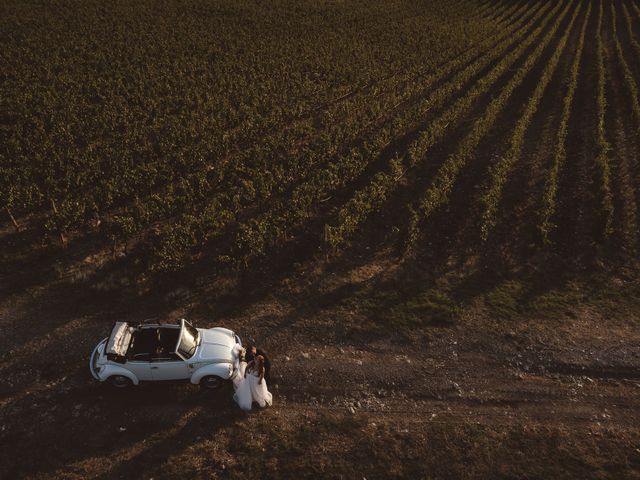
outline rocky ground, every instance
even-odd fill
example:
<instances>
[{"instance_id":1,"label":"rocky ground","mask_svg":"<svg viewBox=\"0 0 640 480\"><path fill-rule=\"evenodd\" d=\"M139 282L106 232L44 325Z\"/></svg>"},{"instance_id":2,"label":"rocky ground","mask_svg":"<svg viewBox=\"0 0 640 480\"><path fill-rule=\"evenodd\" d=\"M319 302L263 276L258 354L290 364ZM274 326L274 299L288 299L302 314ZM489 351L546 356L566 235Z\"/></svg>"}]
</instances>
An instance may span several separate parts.
<instances>
[{"instance_id":1,"label":"rocky ground","mask_svg":"<svg viewBox=\"0 0 640 480\"><path fill-rule=\"evenodd\" d=\"M88 256L81 249L65 252L56 260L38 261L37 252L21 258L18 246L4 258L0 303L1 348L0 477L56 479L115 478L370 478L640 478L640 359L636 286L611 278L583 292L584 284L571 283L558 290L549 289L530 300L512 280L452 306L444 293L430 293L417 304L413 293L398 300L389 294L389 284L404 286L398 263L380 257L336 269L315 264L297 265L291 274L238 295L226 279L202 277L188 283L178 279L171 288L141 287L134 277L102 270L97 256ZM91 349L108 331L114 319L139 320L152 315L166 321L185 316L199 326L226 325L266 349L272 357L274 406L245 414L234 405L230 386L211 393L186 384L145 385L120 392L94 382L86 366Z\"/></svg>"}]
</instances>

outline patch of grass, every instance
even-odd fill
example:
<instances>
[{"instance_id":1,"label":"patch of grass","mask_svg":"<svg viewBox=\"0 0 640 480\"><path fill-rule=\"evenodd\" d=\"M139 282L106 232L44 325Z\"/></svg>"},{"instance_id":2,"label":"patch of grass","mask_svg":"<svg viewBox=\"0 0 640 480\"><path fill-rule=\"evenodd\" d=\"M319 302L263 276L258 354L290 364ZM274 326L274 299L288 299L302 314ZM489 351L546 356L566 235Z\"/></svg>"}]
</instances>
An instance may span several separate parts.
<instances>
[{"instance_id":1,"label":"patch of grass","mask_svg":"<svg viewBox=\"0 0 640 480\"><path fill-rule=\"evenodd\" d=\"M526 290L523 282L515 280L509 280L498 285L487 293L485 297L485 303L489 308L492 315L502 319L512 319L521 314L523 307L522 302Z\"/></svg>"},{"instance_id":2,"label":"patch of grass","mask_svg":"<svg viewBox=\"0 0 640 480\"><path fill-rule=\"evenodd\" d=\"M581 304L585 299L583 294L576 284L570 284L565 287L553 289L536 295L532 295L530 299L526 302L527 309L541 315L565 314L573 315L573 311L576 306Z\"/></svg>"},{"instance_id":3,"label":"patch of grass","mask_svg":"<svg viewBox=\"0 0 640 480\"><path fill-rule=\"evenodd\" d=\"M448 292L434 287L429 289L410 294L401 293L393 291L388 292L372 305L370 313L377 323L392 328L409 328L429 326L451 326L459 316L462 310L458 303L452 298Z\"/></svg>"},{"instance_id":4,"label":"patch of grass","mask_svg":"<svg viewBox=\"0 0 640 480\"><path fill-rule=\"evenodd\" d=\"M575 279L552 287L548 284L531 278L506 280L496 286L484 295L484 302L489 310L489 315L502 320L513 320L519 318L526 320L534 316L543 318L574 316L579 313L578 307L589 307L595 309L605 318L633 317L638 308L640 292L637 282L617 280L606 277L602 279L591 278L588 282Z\"/></svg>"}]
</instances>

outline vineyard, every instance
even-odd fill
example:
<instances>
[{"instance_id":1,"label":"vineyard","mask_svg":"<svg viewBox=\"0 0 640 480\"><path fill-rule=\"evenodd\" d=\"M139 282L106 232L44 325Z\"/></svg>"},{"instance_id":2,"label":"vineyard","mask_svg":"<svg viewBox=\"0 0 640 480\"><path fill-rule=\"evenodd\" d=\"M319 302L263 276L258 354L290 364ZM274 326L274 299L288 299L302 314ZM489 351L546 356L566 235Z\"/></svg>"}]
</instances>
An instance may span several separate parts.
<instances>
[{"instance_id":1,"label":"vineyard","mask_svg":"<svg viewBox=\"0 0 640 480\"><path fill-rule=\"evenodd\" d=\"M500 416L493 433L477 432L464 409L499 409L528 401L529 390L543 410L563 386L524 385L520 376L505 389L498 369L523 368L518 356L553 351L558 376L576 373L579 356L602 384L623 375L606 373L621 363L639 380L637 332L627 335L636 319L640 276L640 0L188 0L42 1L4 0L0 6L0 325L0 375L13 375L0 390L0 405L22 405L32 396L42 403L38 387L19 387L28 373L13 374L10 367L24 364L46 378L45 352L56 352L65 379L47 378L47 387L79 403L94 394L75 369L112 317L176 316L225 322L235 329L274 340L266 346L282 364L295 356L284 346L297 342L343 354L345 337L353 341L353 356L382 355L390 366L400 345L422 358L433 336L444 387L427 397L431 377L421 388L406 386L410 400L435 403L461 393L444 376L475 370L475 347L485 342L495 348L481 364L495 393L486 404L479 381L475 397L455 412L488 449L478 459L497 455L483 435L512 439L514 449L528 449ZM91 465L76 465L77 477L57 469L57 455L79 464L83 456L59 451L35 468L22 457L0 459L15 479L33 468L34 478L90 478ZM325 364L305 356L320 383L313 402L339 395ZM565 478L557 472L525 468L482 478ZM628 421L601 452L638 439L637 419ZM26 452L32 441L1 418L0 442L9 437ZM304 388L282 379L280 392L302 410ZM523 436L541 435L541 457L561 452L536 425ZM637 400L618 399L612 386L609 399L622 417L637 407ZM526 326L530 350L500 350ZM549 319L573 322L575 343L559 340L561 329ZM99 458L97 447L66 439L89 459ZM468 358L452 353L458 334L468 339ZM571 403L558 418L570 424L578 419ZM469 436L446 430L431 432L436 440ZM396 372L376 371L383 392ZM443 472L441 478L473 478L463 469ZM136 477L125 468L96 478ZM67 423L52 413L51 437ZM395 353L368 345L382 336ZM584 478L592 463L587 458L572 478ZM605 403L595 390L585 411ZM608 471L599 478L625 478L626 470ZM601 350L607 367L585 356ZM170 426L181 424L196 428L177 413ZM362 429L348 420L332 427ZM629 466L633 460L615 458L610 464ZM414 478L433 478L430 472L417 469ZM596 327L620 320L604 334ZM461 466L469 444L460 441ZM13 355L24 346L34 357ZM357 478L349 469L334 478ZM304 464L291 475L304 478ZM16 406L15 418L30 418ZM220 424L234 434L239 425ZM290 371L304 370L291 360ZM398 408L416 408L400 400Z\"/></svg>"},{"instance_id":2,"label":"vineyard","mask_svg":"<svg viewBox=\"0 0 640 480\"><path fill-rule=\"evenodd\" d=\"M172 3L103 6L92 2L58 5L46 14L11 2L4 9L2 76L5 105L2 117L0 200L5 219L17 230L30 230L49 245L65 246L91 234L117 253L139 255L148 271L175 271L203 259L219 266L245 267L254 259L274 255L293 242L312 244L317 257L332 258L375 231L388 233L376 248L392 247L401 257L426 250L435 239L464 237L465 245L480 251L508 243L518 243L583 258L611 248L632 254L637 250L636 205L638 199L637 150L640 115L637 86L640 79L640 7L633 1L498 2L462 0L442 5L435 2L323 3L316 6L280 4L274 9L243 2L214 5L193 1L186 16Z\"/></svg>"}]
</instances>

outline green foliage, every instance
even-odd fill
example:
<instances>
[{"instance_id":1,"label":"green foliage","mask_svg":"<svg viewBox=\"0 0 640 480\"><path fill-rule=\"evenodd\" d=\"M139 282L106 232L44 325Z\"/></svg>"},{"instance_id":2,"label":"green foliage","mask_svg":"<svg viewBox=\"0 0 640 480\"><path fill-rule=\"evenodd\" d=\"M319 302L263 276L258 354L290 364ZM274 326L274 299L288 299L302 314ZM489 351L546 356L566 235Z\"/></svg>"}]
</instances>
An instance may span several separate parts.
<instances>
[{"instance_id":1,"label":"green foliage","mask_svg":"<svg viewBox=\"0 0 640 480\"><path fill-rule=\"evenodd\" d=\"M429 166L430 154L504 79L506 84L493 98L420 197L408 208L407 246L418 242L420 224L448 201L458 175L495 124L510 97L552 41L575 2L503 2L499 4L469 2L295 2L186 2L82 3L63 1L36 7L11 0L5 4L1 21L5 103L0 123L0 207L11 215L32 215L48 235L75 236L91 230L116 244L135 243L151 270L178 270L209 248L225 263L240 265L263 255L309 225L324 227L326 246L334 251L347 245L371 216L389 204L392 194ZM492 173L494 186L486 197L486 224L490 229L505 180L519 155L525 132L568 36L567 30L516 128L509 153ZM612 210L608 148L604 134L604 73L600 18L598 26L599 118L598 164L602 178L602 209L610 219ZM628 91L637 98L637 87L614 36ZM552 218L557 180L549 179L547 218ZM556 178L565 153L560 150L549 178ZM558 145L566 143L566 118L558 135ZM563 106L568 119L575 84ZM629 13L624 5L625 19L635 49Z\"/></svg>"},{"instance_id":2,"label":"green foliage","mask_svg":"<svg viewBox=\"0 0 640 480\"><path fill-rule=\"evenodd\" d=\"M422 291L414 292L410 294L389 294L380 300L380 304L376 305L372 314L378 324L391 328L412 328L428 326L448 326L455 323L462 312L462 307L450 295L447 291L435 287Z\"/></svg>"},{"instance_id":3,"label":"green foliage","mask_svg":"<svg viewBox=\"0 0 640 480\"><path fill-rule=\"evenodd\" d=\"M561 56L565 49L574 24L582 6L580 3L574 11L570 22L542 73L540 78L528 102L522 115L517 122L511 140L511 144L507 153L494 164L491 170L489 184L481 200L484 208L482 217L481 236L483 240L487 239L490 231L495 225L497 212L504 187L511 171L522 153L522 148L528 127L549 84L559 62ZM535 52L532 56L539 55L540 50ZM513 78L518 79L518 74ZM531 64L527 63L527 67Z\"/></svg>"},{"instance_id":4,"label":"green foliage","mask_svg":"<svg viewBox=\"0 0 640 480\"><path fill-rule=\"evenodd\" d=\"M378 209L396 188L400 177L406 172L397 160L391 163L388 172L378 172L366 187L356 192L341 208L338 214L337 226L327 226L325 238L331 248L335 248L347 242L350 237L369 216ZM480 46L485 48L493 42L493 49L481 56L461 71L452 79L431 93L424 103L425 109L421 115L427 114L431 110L442 108L448 99L458 91L460 87L474 77L479 72L506 51L513 41L512 33L516 32L516 39L526 35L529 24L541 16L549 8L546 6L530 17L526 15L510 25L495 38L490 38ZM429 123L427 127L422 129L418 138L409 145L403 163L406 169L416 166L430 148L445 135L451 124L458 120L471 106L481 92L473 92L467 95L452 108L448 109ZM450 64L449 68L467 63L475 51L471 51ZM369 155L378 155L389 144L385 138L377 143L379 151L374 151ZM418 121L417 117L410 122ZM516 13L523 13L520 9ZM402 125L396 122L400 128Z\"/></svg>"},{"instance_id":5,"label":"green foliage","mask_svg":"<svg viewBox=\"0 0 640 480\"><path fill-rule=\"evenodd\" d=\"M368 187L355 193L348 202L348 203L341 208L338 215L338 227L327 226L325 239L331 248L336 248L345 242L348 237L354 233L368 213L375 210L380 207L386 198L389 191L403 174L402 165L401 161L397 157L389 162L389 173L383 172L376 174Z\"/></svg>"},{"instance_id":6,"label":"green foliage","mask_svg":"<svg viewBox=\"0 0 640 480\"><path fill-rule=\"evenodd\" d=\"M622 46L618 34L616 22L616 9L614 3L611 4L612 20L612 31L617 59L623 71L625 85L628 91L630 103L632 108L633 116L636 126L636 131L640 133L640 103L637 83L629 65L625 58ZM630 42L636 53L636 59L640 58L640 45L634 36L631 23L631 19L625 4L622 4L624 11L628 34Z\"/></svg>"},{"instance_id":7,"label":"green foliage","mask_svg":"<svg viewBox=\"0 0 640 480\"><path fill-rule=\"evenodd\" d=\"M601 1L599 7L599 13L596 34L597 64L598 81L597 84L597 133L598 153L596 159L596 164L600 172L600 199L601 207L600 216L602 220L602 232L604 237L608 238L611 234L613 230L613 218L614 212L613 197L611 189L611 170L609 158L609 153L611 148L606 138L605 118L607 106L605 82L606 82L606 69L604 59L604 49L602 37L603 2Z\"/></svg>"},{"instance_id":8,"label":"green foliage","mask_svg":"<svg viewBox=\"0 0 640 480\"><path fill-rule=\"evenodd\" d=\"M563 110L557 134L556 149L551 167L548 174L542 201L542 206L540 214L540 220L538 225L542 236L543 243L547 245L550 241L550 235L555 226L551 221L556 209L556 202L560 172L566 159L566 145L569 122L578 81L578 77L582 60L587 27L591 12L591 4L589 4L585 17L581 31L577 49L572 64L569 78L567 84L567 92L563 100Z\"/></svg>"},{"instance_id":9,"label":"green foliage","mask_svg":"<svg viewBox=\"0 0 640 480\"><path fill-rule=\"evenodd\" d=\"M223 5L192 2L178 7L176 2L115 4L61 2L34 13L33 9L11 0L4 8L2 21L5 81L3 86L9 116L3 119L3 141L0 147L0 205L31 213L55 201L59 211L46 222L50 230L77 231L100 215L107 234L122 240L160 225L151 253L156 266L175 265L237 222L235 248L240 260L262 253L282 235L283 226L308 218L327 196L359 175L377 152L419 119L428 107L423 103L397 116L401 104L420 96L464 61L473 58L467 47L483 37L487 29L507 24L521 6L498 9L486 20L468 1L449 6L434 2L427 17L420 6L394 2L332 4L266 5L243 1ZM403 31L403 40L398 42L397 31Z\"/></svg>"},{"instance_id":10,"label":"green foliage","mask_svg":"<svg viewBox=\"0 0 640 480\"><path fill-rule=\"evenodd\" d=\"M174 271L180 269L184 264L191 247L197 242L197 221L195 217L185 216L181 222L172 224L163 230L160 244L154 245L153 254L153 261L150 265L151 271Z\"/></svg>"},{"instance_id":11,"label":"green foliage","mask_svg":"<svg viewBox=\"0 0 640 480\"><path fill-rule=\"evenodd\" d=\"M486 294L485 301L490 310L490 314L497 318L505 320L511 319L519 315L523 307L525 290L525 286L522 282L515 280L509 280L498 285Z\"/></svg>"},{"instance_id":12,"label":"green foliage","mask_svg":"<svg viewBox=\"0 0 640 480\"><path fill-rule=\"evenodd\" d=\"M436 209L447 202L456 180L460 171L472 157L479 143L492 128L514 90L521 84L527 74L539 58L554 36L564 18L567 14L573 2L568 3L560 15L559 14L546 34L540 38L546 26L560 9L562 4L558 2L554 9L550 11L545 20L535 31L486 75L477 84L472 90L472 95L478 95L487 91L507 69L511 67L530 45L537 41L536 47L499 94L490 102L483 115L474 122L470 131L458 147L457 152L449 156L440 168L432 182L423 195L419 204L420 215L423 221L431 216Z\"/></svg>"}]
</instances>

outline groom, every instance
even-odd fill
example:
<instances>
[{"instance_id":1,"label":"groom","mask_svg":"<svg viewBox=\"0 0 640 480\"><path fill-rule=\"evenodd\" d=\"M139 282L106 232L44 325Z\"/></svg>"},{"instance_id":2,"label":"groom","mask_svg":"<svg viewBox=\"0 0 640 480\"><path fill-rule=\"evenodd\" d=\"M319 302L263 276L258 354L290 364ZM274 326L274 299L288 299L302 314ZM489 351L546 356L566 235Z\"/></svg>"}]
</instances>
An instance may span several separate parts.
<instances>
[{"instance_id":1,"label":"groom","mask_svg":"<svg viewBox=\"0 0 640 480\"><path fill-rule=\"evenodd\" d=\"M268 386L270 383L270 360L267 355L265 351L255 346L250 344L246 351L245 359L247 363L254 361L256 357L260 355L264 357L264 366L265 372L264 377Z\"/></svg>"}]
</instances>

